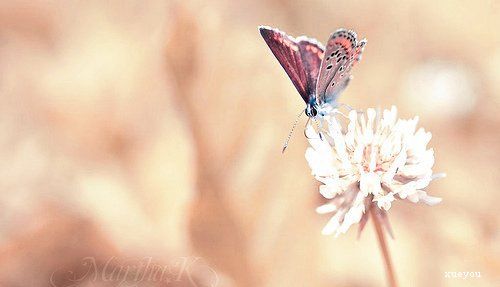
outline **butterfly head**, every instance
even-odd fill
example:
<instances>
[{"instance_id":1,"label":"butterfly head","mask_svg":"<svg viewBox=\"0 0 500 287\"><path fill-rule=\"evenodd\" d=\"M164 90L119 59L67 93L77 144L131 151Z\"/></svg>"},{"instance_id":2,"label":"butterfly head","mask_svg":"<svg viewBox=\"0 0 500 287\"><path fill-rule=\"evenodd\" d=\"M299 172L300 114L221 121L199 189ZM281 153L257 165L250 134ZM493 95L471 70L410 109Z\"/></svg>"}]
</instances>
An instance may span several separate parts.
<instances>
[{"instance_id":1,"label":"butterfly head","mask_svg":"<svg viewBox=\"0 0 500 287\"><path fill-rule=\"evenodd\" d=\"M316 105L315 98L313 97L311 97L311 99L307 105L305 111L306 115L311 118L312 116L313 118L316 117L318 114L318 110Z\"/></svg>"}]
</instances>

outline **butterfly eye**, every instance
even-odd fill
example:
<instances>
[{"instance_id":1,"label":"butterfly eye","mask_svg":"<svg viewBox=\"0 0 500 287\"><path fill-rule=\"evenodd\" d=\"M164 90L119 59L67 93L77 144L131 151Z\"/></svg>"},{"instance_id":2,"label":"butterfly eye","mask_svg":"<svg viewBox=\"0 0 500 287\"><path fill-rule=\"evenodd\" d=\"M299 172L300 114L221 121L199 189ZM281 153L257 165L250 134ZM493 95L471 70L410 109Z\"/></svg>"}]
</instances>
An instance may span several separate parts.
<instances>
[{"instance_id":1,"label":"butterfly eye","mask_svg":"<svg viewBox=\"0 0 500 287\"><path fill-rule=\"evenodd\" d=\"M344 66L341 66L339 70L341 73L344 69Z\"/></svg>"},{"instance_id":2,"label":"butterfly eye","mask_svg":"<svg viewBox=\"0 0 500 287\"><path fill-rule=\"evenodd\" d=\"M334 83L333 81L331 86L333 87L335 85L335 81Z\"/></svg>"},{"instance_id":3,"label":"butterfly eye","mask_svg":"<svg viewBox=\"0 0 500 287\"><path fill-rule=\"evenodd\" d=\"M317 116L317 110L314 108L311 109L311 114L313 117Z\"/></svg>"},{"instance_id":4,"label":"butterfly eye","mask_svg":"<svg viewBox=\"0 0 500 287\"><path fill-rule=\"evenodd\" d=\"M326 69L328 70L332 68L333 66L331 64L327 66Z\"/></svg>"}]
</instances>

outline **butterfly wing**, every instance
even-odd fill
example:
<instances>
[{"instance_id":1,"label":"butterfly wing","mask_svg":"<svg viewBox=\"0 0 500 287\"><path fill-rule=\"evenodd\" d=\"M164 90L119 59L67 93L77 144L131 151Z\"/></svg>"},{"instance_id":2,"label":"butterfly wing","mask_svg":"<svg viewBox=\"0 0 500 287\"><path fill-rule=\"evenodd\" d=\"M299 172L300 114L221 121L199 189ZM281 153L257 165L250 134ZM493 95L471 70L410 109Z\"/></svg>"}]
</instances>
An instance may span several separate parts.
<instances>
[{"instance_id":1,"label":"butterfly wing","mask_svg":"<svg viewBox=\"0 0 500 287\"><path fill-rule=\"evenodd\" d=\"M289 77L299 93L305 102L309 103L311 97L315 96L316 83L323 55L323 48L321 44L314 40L302 36L296 39L277 29L261 26L259 29L262 36L273 53Z\"/></svg>"},{"instance_id":2,"label":"butterfly wing","mask_svg":"<svg viewBox=\"0 0 500 287\"><path fill-rule=\"evenodd\" d=\"M330 103L335 101L340 93L346 88L351 78L350 73L353 65L359 61L366 42L365 38L358 42L356 32L349 30L339 29L330 36L326 48L325 57L322 62L317 83L317 100L319 104L326 103Z\"/></svg>"},{"instance_id":3,"label":"butterfly wing","mask_svg":"<svg viewBox=\"0 0 500 287\"><path fill-rule=\"evenodd\" d=\"M302 59L303 65L306 71L307 81L307 92L310 97L316 97L316 88L317 82L319 75L321 63L323 59L324 53L324 48L321 43L313 39L302 36L297 38L297 42L299 47L299 51ZM306 102L309 103L309 98Z\"/></svg>"}]
</instances>

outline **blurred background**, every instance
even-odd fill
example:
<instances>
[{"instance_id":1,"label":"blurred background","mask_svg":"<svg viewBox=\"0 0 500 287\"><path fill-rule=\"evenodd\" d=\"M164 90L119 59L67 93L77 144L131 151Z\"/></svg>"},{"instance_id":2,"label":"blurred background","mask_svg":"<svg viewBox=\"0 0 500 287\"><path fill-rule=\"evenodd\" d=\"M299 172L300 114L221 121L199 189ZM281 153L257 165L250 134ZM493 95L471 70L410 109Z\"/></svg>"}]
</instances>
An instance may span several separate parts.
<instances>
[{"instance_id":1,"label":"blurred background","mask_svg":"<svg viewBox=\"0 0 500 287\"><path fill-rule=\"evenodd\" d=\"M400 286L496 286L500 279L500 220L497 202L500 185L500 32L500 1L409 0L405 1L210 1L0 1L0 286L117 286L117 281L88 276L84 258L94 258L93 274L107 273L106 262L123 267L122 261L144 262L147 257L157 265L179 267L184 259L203 259L183 274L173 270L176 280L165 282L125 278L121 286L385 286L382 258L370 223L358 241L356 227L337 239L319 234L328 217L314 214L321 199L304 157L306 142L300 131L295 134L285 155L280 154L281 146L297 114L306 106L258 33L257 25L276 26L294 36L305 34L325 42L331 32L340 27L352 28L368 41L361 63L353 69L354 79L339 101L357 108L398 106L402 118L421 116L420 124L434 134L430 144L436 151L435 172L447 172L448 178L431 183L428 193L445 199L436 208L397 201L389 213L396 239L389 242ZM443 278L446 271L481 272L481 278L459 279Z\"/></svg>"}]
</instances>

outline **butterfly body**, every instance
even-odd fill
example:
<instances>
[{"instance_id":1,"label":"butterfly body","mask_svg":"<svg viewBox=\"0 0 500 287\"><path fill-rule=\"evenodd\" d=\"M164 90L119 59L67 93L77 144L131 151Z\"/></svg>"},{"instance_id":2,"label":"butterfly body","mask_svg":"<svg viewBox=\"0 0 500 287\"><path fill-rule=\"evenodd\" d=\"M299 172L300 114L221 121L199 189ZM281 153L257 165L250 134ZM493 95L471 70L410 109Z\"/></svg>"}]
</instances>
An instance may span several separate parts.
<instances>
[{"instance_id":1,"label":"butterfly body","mask_svg":"<svg viewBox=\"0 0 500 287\"><path fill-rule=\"evenodd\" d=\"M319 108L316 102L315 96L311 94L309 102L306 107L305 112L308 117L316 117L318 113L318 108Z\"/></svg>"},{"instance_id":2,"label":"butterfly body","mask_svg":"<svg viewBox=\"0 0 500 287\"><path fill-rule=\"evenodd\" d=\"M262 36L273 53L289 77L306 104L305 114L312 118L326 114L331 107L335 107L338 96L347 86L351 78L350 73L352 66L360 60L366 40L357 41L356 33L350 30L340 29L331 34L326 47L314 39L303 36L296 38L292 37L277 29L261 25L259 29Z\"/></svg>"}]
</instances>

